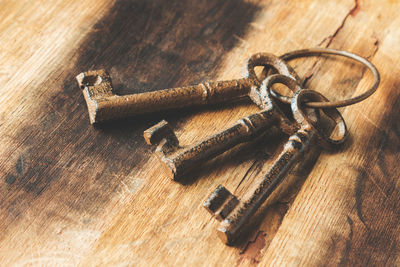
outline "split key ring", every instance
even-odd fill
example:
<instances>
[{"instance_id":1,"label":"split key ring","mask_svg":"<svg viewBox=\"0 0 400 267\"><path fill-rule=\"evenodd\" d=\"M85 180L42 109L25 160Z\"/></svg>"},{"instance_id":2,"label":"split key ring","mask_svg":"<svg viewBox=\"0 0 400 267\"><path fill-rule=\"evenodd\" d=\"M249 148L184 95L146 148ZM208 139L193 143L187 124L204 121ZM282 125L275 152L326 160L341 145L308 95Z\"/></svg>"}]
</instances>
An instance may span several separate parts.
<instances>
[{"instance_id":1,"label":"split key ring","mask_svg":"<svg viewBox=\"0 0 400 267\"><path fill-rule=\"evenodd\" d=\"M380 75L378 71L374 65L367 59L355 54L346 51L327 48L312 48L310 49L305 49L289 52L279 57L284 60L288 61L295 58L320 55L325 54L336 55L346 57L361 63L369 69L372 73L374 77L374 82L372 86L365 92L355 97L348 99L331 102L319 102L314 101L305 103L305 106L311 108L336 108L348 106L359 102L366 99L374 93L377 89L379 85L380 81ZM277 99L284 103L289 104L291 103L292 97L285 96L275 91L271 88L269 88L269 93Z\"/></svg>"}]
</instances>

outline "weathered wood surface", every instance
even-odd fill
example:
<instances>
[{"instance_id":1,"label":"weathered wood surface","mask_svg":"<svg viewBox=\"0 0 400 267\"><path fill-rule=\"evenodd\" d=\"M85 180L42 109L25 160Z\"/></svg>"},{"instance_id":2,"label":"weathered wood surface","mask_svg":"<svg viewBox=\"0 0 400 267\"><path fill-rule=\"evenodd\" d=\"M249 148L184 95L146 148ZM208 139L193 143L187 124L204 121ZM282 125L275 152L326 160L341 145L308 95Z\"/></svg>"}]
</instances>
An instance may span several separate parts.
<instances>
[{"instance_id":1,"label":"weathered wood surface","mask_svg":"<svg viewBox=\"0 0 400 267\"><path fill-rule=\"evenodd\" d=\"M399 178L400 123L399 68L400 56L400 4L396 1L267 1L249 0L215 1L186 0L180 1L37 1L0 1L0 194L0 260L2 266L48 265L187 266L229 266L240 265L281 266L362 265L389 266L400 265L400 198ZM268 205L261 209L252 234L235 247L228 247L221 243L214 232L218 224L202 207L202 202L220 183L239 196L266 171L284 137L269 137L222 155L193 175L193 182L182 185L160 176L160 167L142 138L142 131L162 119L167 119L177 130L180 140L187 144L220 130L241 117L258 109L246 103L129 119L96 127L90 126L84 100L74 78L78 73L91 69L106 68L111 73L115 89L122 94L186 85L210 79L229 79L239 77L243 61L253 53L262 51L280 54L291 50L316 46L344 49L369 58L381 71L382 83L377 93L365 102L341 110L350 128L351 140L337 153L324 152L293 170L289 181ZM292 63L309 88L318 90L331 99L349 97L364 91L371 82L371 76L362 67L347 60L323 57L298 60Z\"/></svg>"}]
</instances>

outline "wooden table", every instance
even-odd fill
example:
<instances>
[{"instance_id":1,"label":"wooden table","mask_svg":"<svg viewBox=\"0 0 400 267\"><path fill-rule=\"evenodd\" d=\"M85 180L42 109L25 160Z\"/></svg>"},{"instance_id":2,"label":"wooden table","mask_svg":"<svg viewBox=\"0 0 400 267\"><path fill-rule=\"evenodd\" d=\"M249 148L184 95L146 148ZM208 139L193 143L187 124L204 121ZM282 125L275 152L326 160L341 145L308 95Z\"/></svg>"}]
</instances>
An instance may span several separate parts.
<instances>
[{"instance_id":1,"label":"wooden table","mask_svg":"<svg viewBox=\"0 0 400 267\"><path fill-rule=\"evenodd\" d=\"M400 121L399 68L400 56L400 3L396 1L303 1L257 0L207 1L192 0L174 1L115 1L99 0L75 1L4 1L0 2L0 197L0 261L2 266L48 265L117 266L247 266L315 266L328 265L367 266L400 265L400 186L399 181ZM256 106L243 103L137 117L94 127L90 125L84 99L74 77L84 70L104 68L111 73L117 93L124 94L186 85L208 80L239 78L244 61L255 52L269 52L279 55L292 50L317 46L348 50L370 59L380 71L383 80L379 89L369 100L341 110L351 133L350 141L338 152L324 152L295 169L282 189L259 213L252 234L239 245L230 247L221 243L215 232L218 223L202 207L203 200L221 183L240 197L268 168L286 136L264 138L218 157L193 175L194 182L183 185L164 178L160 171L160 166L142 137L143 131L164 118L170 122L184 145L219 131L240 118L258 110ZM366 90L372 81L372 76L361 66L343 58L314 57L291 62L308 87L319 91L332 100L350 97Z\"/></svg>"}]
</instances>

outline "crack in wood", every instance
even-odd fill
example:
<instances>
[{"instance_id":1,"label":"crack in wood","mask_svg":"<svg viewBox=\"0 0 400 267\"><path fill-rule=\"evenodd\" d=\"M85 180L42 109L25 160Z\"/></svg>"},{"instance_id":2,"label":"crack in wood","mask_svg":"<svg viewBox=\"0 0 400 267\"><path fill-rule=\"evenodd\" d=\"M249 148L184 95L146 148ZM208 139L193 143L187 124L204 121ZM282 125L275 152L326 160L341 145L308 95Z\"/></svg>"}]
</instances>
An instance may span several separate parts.
<instances>
[{"instance_id":1,"label":"crack in wood","mask_svg":"<svg viewBox=\"0 0 400 267\"><path fill-rule=\"evenodd\" d=\"M241 250L239 254L243 256L238 260L238 267L242 264L244 259L249 259L253 265L259 263L259 261L257 258L260 254L261 250L265 247L266 243L265 239L266 235L263 231L257 231L253 239L249 240L244 246L242 250Z\"/></svg>"},{"instance_id":2,"label":"crack in wood","mask_svg":"<svg viewBox=\"0 0 400 267\"><path fill-rule=\"evenodd\" d=\"M341 24L339 26L334 32L334 33L324 38L318 45L319 46L321 46L325 41L329 40L325 46L326 48L329 47L333 40L339 33L344 27L345 24L347 20L350 16L355 16L355 15L358 11L360 9L359 0L355 0L354 6L351 8L342 20Z\"/></svg>"},{"instance_id":3,"label":"crack in wood","mask_svg":"<svg viewBox=\"0 0 400 267\"><path fill-rule=\"evenodd\" d=\"M330 46L334 39L344 27L346 22L349 17L349 16L353 16L357 13L360 8L359 0L355 0L355 4L354 5L348 12L342 20L341 24L336 29L333 34L330 35L324 38L323 39L323 40L318 43L318 46L322 46L326 48ZM316 65L320 62L319 58L318 60L315 60L313 64L309 69L302 83L302 86L305 87L308 81L313 77L314 73L318 71L319 70L315 69ZM323 45L327 40L327 44L323 46Z\"/></svg>"}]
</instances>

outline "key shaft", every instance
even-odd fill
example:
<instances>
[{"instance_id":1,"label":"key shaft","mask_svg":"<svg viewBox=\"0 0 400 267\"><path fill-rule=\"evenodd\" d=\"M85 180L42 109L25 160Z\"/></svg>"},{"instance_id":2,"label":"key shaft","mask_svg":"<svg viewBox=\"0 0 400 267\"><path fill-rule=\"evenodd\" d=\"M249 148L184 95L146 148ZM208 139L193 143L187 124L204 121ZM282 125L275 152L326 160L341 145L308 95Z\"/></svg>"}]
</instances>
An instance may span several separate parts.
<instances>
[{"instance_id":1,"label":"key shaft","mask_svg":"<svg viewBox=\"0 0 400 267\"><path fill-rule=\"evenodd\" d=\"M197 85L167 89L121 96L114 93L110 75L104 70L90 71L79 74L76 78L79 85L83 92L89 112L89 117L92 124L98 122L149 113L195 106L207 105L236 100L248 96L251 89L260 85L260 81L256 74L255 70L255 66L272 67L279 73L297 79L295 72L281 59L269 53L258 53L251 56L246 63L247 67L245 73L244 78L226 81L208 82L201 83Z\"/></svg>"},{"instance_id":2,"label":"key shaft","mask_svg":"<svg viewBox=\"0 0 400 267\"><path fill-rule=\"evenodd\" d=\"M256 84L255 80L247 78L226 81L208 82L201 83L197 85L167 89L156 91L126 95L122 96L114 94L111 79L108 73L104 70L84 72L76 77L80 87L83 89L83 93L88 106L90 121L92 123L155 112L188 107L214 104L239 99L247 96L251 87Z\"/></svg>"},{"instance_id":3,"label":"key shaft","mask_svg":"<svg viewBox=\"0 0 400 267\"><path fill-rule=\"evenodd\" d=\"M310 146L316 139L315 133L303 128L289 138L288 142L284 146L283 150L269 171L246 200L244 201L236 201L237 205L229 214L221 223L220 227L217 229L218 234L222 241L228 244L234 242L250 219L262 204L274 191L285 178L290 171L299 161L305 153L309 150Z\"/></svg>"}]
</instances>

